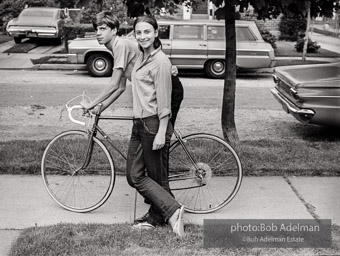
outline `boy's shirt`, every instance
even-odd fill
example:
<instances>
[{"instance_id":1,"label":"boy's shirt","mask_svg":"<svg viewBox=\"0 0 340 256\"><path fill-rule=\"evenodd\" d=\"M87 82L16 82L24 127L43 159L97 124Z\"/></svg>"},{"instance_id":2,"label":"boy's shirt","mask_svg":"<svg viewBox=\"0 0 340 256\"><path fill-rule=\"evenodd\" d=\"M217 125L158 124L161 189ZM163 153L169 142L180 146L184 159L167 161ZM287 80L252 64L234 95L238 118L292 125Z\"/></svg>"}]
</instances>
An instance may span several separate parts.
<instances>
[{"instance_id":1,"label":"boy's shirt","mask_svg":"<svg viewBox=\"0 0 340 256\"><path fill-rule=\"evenodd\" d=\"M140 52L138 45L136 41L132 39L117 37L114 41L113 43L112 52L114 60L114 64L113 69L118 68L122 68L124 72L124 77L131 81L131 74L136 61L138 56Z\"/></svg>"}]
</instances>

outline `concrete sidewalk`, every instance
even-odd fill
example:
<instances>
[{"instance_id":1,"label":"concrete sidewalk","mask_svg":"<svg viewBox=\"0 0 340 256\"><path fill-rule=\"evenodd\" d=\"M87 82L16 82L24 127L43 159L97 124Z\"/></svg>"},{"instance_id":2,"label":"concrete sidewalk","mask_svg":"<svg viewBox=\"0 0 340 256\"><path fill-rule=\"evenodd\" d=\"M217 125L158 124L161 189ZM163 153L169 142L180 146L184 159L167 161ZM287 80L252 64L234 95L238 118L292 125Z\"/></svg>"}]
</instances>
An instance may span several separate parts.
<instances>
[{"instance_id":1,"label":"concrete sidewalk","mask_svg":"<svg viewBox=\"0 0 340 256\"><path fill-rule=\"evenodd\" d=\"M340 191L340 177L245 177L239 192L233 201L219 211L209 214L185 214L185 223L194 223L202 225L204 219L311 219L315 218L332 219L333 224L340 225L340 202L338 198ZM102 207L90 213L75 213L65 210L56 204L49 196L44 187L41 176L26 176L2 175L0 181L1 204L0 209L0 239L1 243L0 250L0 255L7 255L12 242L16 239L22 229L34 226L43 226L61 223L103 223L107 224L118 223L132 223L134 216L134 208L135 192L127 183L125 177L118 176L112 195ZM141 197L137 197L136 215L140 216L147 211L148 206L144 204Z\"/></svg>"}]
</instances>

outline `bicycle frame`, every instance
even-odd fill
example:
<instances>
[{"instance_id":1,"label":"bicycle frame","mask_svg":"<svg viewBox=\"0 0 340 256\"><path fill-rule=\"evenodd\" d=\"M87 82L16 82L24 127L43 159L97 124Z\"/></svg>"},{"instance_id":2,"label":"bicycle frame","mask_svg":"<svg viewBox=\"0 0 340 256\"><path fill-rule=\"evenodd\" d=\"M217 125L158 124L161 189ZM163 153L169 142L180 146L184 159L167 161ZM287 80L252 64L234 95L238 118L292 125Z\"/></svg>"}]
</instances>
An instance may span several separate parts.
<instances>
[{"instance_id":1,"label":"bicycle frame","mask_svg":"<svg viewBox=\"0 0 340 256\"><path fill-rule=\"evenodd\" d=\"M83 169L87 167L91 160L92 152L94 143L93 138L97 136L98 131L104 139L122 156L124 160L127 160L127 156L118 148L114 145L114 141L98 126L99 120L132 120L135 118L128 116L100 116L98 113L95 117L91 130L89 130L89 141L85 160L83 165L79 169L79 170ZM183 140L182 136L179 131L174 130L174 134L195 168L199 178L203 179L204 177L200 170L200 169L196 163L195 159L193 157L187 149L185 145L185 140ZM198 177L196 176L189 177L184 174L177 174L175 175L169 175L169 181L182 180L193 179ZM205 186L205 184L202 184L198 186L189 187L192 188L198 187ZM184 188L179 189L188 189L188 187ZM171 145L175 143L174 141Z\"/></svg>"},{"instance_id":2,"label":"bicycle frame","mask_svg":"<svg viewBox=\"0 0 340 256\"><path fill-rule=\"evenodd\" d=\"M45 186L49 194L59 205L68 210L76 212L86 212L94 210L103 205L110 195L113 189L116 174L115 161L119 162L123 159L127 160L125 149L120 149L116 141L108 136L99 126L99 120L135 120L130 116L103 116L89 112L88 121L84 121L80 119L75 119L72 115L73 110L83 111L83 107L79 105L74 105L70 103L80 97L87 97L83 95L77 97L66 103L66 109L70 120L75 123L86 127L81 130L71 130L60 133L51 140L45 149L42 159L42 174ZM179 131L173 130L174 137L171 141L169 151L169 164L168 177L170 188L178 201L185 205L188 211L194 213L210 213L223 207L234 198L240 187L242 179L242 168L240 160L237 154L229 144L217 136L206 133L196 133L182 136ZM136 216L136 211L134 211L134 219ZM135 194L135 205L137 199ZM97 169L101 172L96 173Z\"/></svg>"},{"instance_id":3,"label":"bicycle frame","mask_svg":"<svg viewBox=\"0 0 340 256\"><path fill-rule=\"evenodd\" d=\"M124 160L127 160L127 156L123 153L115 146L113 141L98 125L99 120L133 120L133 117L125 116L105 116L95 115L95 119L93 124L91 130L88 131L90 136L89 137L89 142L88 146L85 160L83 165L80 169L86 168L90 162L93 148L94 140L93 142L93 137L96 137L98 131L104 139L109 142L110 145L122 156Z\"/></svg>"}]
</instances>

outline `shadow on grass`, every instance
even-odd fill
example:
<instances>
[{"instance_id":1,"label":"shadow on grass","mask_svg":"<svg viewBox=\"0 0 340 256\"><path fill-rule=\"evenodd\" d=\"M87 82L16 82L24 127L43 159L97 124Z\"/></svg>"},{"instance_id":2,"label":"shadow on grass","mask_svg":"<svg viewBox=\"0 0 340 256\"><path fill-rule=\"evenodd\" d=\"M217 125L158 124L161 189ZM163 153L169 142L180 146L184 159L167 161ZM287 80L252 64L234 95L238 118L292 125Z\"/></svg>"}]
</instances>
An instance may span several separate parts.
<instances>
[{"instance_id":1,"label":"shadow on grass","mask_svg":"<svg viewBox=\"0 0 340 256\"><path fill-rule=\"evenodd\" d=\"M303 140L313 142L340 142L340 129L336 127L332 127L313 125L300 123L296 123L294 126L290 126L289 128L294 135L301 138Z\"/></svg>"},{"instance_id":2,"label":"shadow on grass","mask_svg":"<svg viewBox=\"0 0 340 256\"><path fill-rule=\"evenodd\" d=\"M23 40L20 44L16 44L10 48L4 51L4 53L27 53L32 50L40 46L49 46L58 45L61 43L57 40L53 39L48 39L38 38L36 39L27 39Z\"/></svg>"}]
</instances>

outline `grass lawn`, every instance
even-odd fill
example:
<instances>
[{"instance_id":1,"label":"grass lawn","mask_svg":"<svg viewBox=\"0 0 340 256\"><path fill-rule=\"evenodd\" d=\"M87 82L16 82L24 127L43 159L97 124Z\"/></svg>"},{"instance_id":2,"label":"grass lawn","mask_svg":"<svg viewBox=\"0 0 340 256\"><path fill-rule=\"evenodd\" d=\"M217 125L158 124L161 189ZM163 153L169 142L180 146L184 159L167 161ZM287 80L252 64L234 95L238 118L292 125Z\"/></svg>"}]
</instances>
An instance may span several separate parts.
<instances>
[{"instance_id":1,"label":"grass lawn","mask_svg":"<svg viewBox=\"0 0 340 256\"><path fill-rule=\"evenodd\" d=\"M277 41L276 43L277 47L274 51L276 57L302 57L302 53L297 52L294 47L295 43L296 42L282 41ZM340 54L335 52L329 51L325 49L320 48L317 53L307 53L307 58L310 57L328 57L326 58L340 57Z\"/></svg>"},{"instance_id":2,"label":"grass lawn","mask_svg":"<svg viewBox=\"0 0 340 256\"><path fill-rule=\"evenodd\" d=\"M245 175L250 176L281 176L285 175L308 176L340 176L339 164L340 140L339 136L336 136L336 131L333 132L335 136L333 140L302 141L298 140L280 140L266 139L241 141L240 149L239 153ZM29 174L40 175L41 162L41 158L48 141L10 141L0 143L0 174L20 174L24 175ZM124 174L125 166L125 162L114 149L109 147L115 161L117 174ZM126 140L117 141L116 146L126 152L128 143Z\"/></svg>"},{"instance_id":3,"label":"grass lawn","mask_svg":"<svg viewBox=\"0 0 340 256\"><path fill-rule=\"evenodd\" d=\"M111 225L95 224L59 224L54 226L44 227L36 227L25 229L12 246L9 256L30 255L38 256L55 255L66 255L70 256L89 255L97 255L138 256L145 255L180 256L185 255L189 256L193 255L210 256L229 255L233 256L252 255L270 255L274 256L283 255L339 255L339 249L335 241L331 248L296 248L298 249L287 248L203 248L203 226L189 224L185 226L185 230L188 235L185 239L180 239L175 236L169 227L160 227L153 230L133 230L129 224L115 224ZM339 232L336 226L332 231L332 237L333 241L339 237Z\"/></svg>"}]
</instances>

